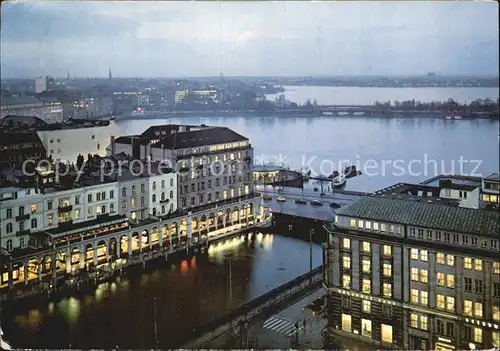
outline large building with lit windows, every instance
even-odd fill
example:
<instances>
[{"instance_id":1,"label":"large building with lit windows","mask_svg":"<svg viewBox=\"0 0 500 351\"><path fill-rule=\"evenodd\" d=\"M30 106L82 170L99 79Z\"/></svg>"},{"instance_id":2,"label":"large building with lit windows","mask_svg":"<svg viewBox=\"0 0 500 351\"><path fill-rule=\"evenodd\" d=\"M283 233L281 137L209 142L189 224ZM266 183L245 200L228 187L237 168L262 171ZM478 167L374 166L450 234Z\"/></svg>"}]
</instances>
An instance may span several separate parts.
<instances>
[{"instance_id":1,"label":"large building with lit windows","mask_svg":"<svg viewBox=\"0 0 500 351\"><path fill-rule=\"evenodd\" d=\"M376 196L367 196L344 208L337 210L334 222L326 226L328 233L328 242L324 252L324 286L328 293L328 321L331 332L382 346L402 349L443 350L488 349L500 344L500 269L499 252L500 230L498 213L477 209L464 208L420 200L411 200Z\"/></svg>"},{"instance_id":2,"label":"large building with lit windows","mask_svg":"<svg viewBox=\"0 0 500 351\"><path fill-rule=\"evenodd\" d=\"M178 209L186 210L227 200L247 197L253 193L253 182L252 178L253 164L253 149L247 138L225 127L214 127L203 125L194 126L188 125L161 125L150 127L140 135L121 137L115 140L112 147L116 153L124 152L136 159L158 161L162 161L174 166L179 173L177 192Z\"/></svg>"}]
</instances>

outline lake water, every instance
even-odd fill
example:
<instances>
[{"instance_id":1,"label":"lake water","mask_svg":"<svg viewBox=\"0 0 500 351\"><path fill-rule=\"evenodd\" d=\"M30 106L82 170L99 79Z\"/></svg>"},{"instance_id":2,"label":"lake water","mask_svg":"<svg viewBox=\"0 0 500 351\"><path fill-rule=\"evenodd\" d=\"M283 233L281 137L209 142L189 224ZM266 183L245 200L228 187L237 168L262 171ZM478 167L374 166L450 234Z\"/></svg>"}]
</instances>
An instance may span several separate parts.
<instances>
[{"instance_id":1,"label":"lake water","mask_svg":"<svg viewBox=\"0 0 500 351\"><path fill-rule=\"evenodd\" d=\"M351 87L327 87L305 86L285 86L285 97L289 100L298 103L303 103L309 98L312 102L315 98L319 104L330 105L369 105L373 104L377 101L381 102L390 101L394 102L395 100L402 101L415 99L417 101L444 101L452 98L459 103L470 102L479 98L484 99L489 98L496 101L499 96L499 88L373 88ZM276 95L267 95L268 99L273 100Z\"/></svg>"},{"instance_id":2,"label":"lake water","mask_svg":"<svg viewBox=\"0 0 500 351\"><path fill-rule=\"evenodd\" d=\"M226 126L249 138L254 150L254 162L259 164L272 162L286 164L293 169L299 169L305 165L309 165L315 174L330 174L333 169L342 169L349 164L355 164L364 174L348 180L347 189L363 191L372 191L401 182L420 182L438 174L449 173L482 176L499 170L499 121L479 120L455 120L449 121L432 118L408 119L393 119L366 117L339 117L327 116L317 118L273 117L236 117L218 118L194 117L148 120L131 120L119 122L122 128L127 134L138 134L152 125L173 123L190 124L201 124Z\"/></svg>"}]
</instances>

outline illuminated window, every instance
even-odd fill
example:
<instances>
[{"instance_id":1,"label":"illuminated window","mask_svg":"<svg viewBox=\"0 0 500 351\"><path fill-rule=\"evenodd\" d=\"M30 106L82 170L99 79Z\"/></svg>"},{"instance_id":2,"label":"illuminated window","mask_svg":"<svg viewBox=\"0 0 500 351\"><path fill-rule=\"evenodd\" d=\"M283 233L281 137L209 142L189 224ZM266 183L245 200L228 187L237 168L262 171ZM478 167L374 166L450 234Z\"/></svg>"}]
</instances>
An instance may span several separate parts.
<instances>
[{"instance_id":1,"label":"illuminated window","mask_svg":"<svg viewBox=\"0 0 500 351\"><path fill-rule=\"evenodd\" d=\"M132 198L131 201L131 208L135 208L135 198Z\"/></svg>"},{"instance_id":2,"label":"illuminated window","mask_svg":"<svg viewBox=\"0 0 500 351\"><path fill-rule=\"evenodd\" d=\"M439 295L438 293L437 298L437 307L441 309L444 309L445 307L445 299L444 295Z\"/></svg>"},{"instance_id":3,"label":"illuminated window","mask_svg":"<svg viewBox=\"0 0 500 351\"><path fill-rule=\"evenodd\" d=\"M370 273L371 265L371 263L369 259L363 259L362 262L362 271L365 273Z\"/></svg>"},{"instance_id":4,"label":"illuminated window","mask_svg":"<svg viewBox=\"0 0 500 351\"><path fill-rule=\"evenodd\" d=\"M493 310L492 317L493 315L493 320L499 321L500 319L500 307L498 306L493 306Z\"/></svg>"},{"instance_id":5,"label":"illuminated window","mask_svg":"<svg viewBox=\"0 0 500 351\"><path fill-rule=\"evenodd\" d=\"M428 261L428 251L424 250L423 249L420 253L420 255L421 261L426 262Z\"/></svg>"},{"instance_id":6,"label":"illuminated window","mask_svg":"<svg viewBox=\"0 0 500 351\"><path fill-rule=\"evenodd\" d=\"M452 255L447 255L447 265L450 266L454 266L454 256Z\"/></svg>"},{"instance_id":7,"label":"illuminated window","mask_svg":"<svg viewBox=\"0 0 500 351\"><path fill-rule=\"evenodd\" d=\"M365 227L367 230L371 230L371 222L370 221L366 221L365 226Z\"/></svg>"},{"instance_id":8,"label":"illuminated window","mask_svg":"<svg viewBox=\"0 0 500 351\"><path fill-rule=\"evenodd\" d=\"M391 343L392 345L393 339L393 329L391 325L381 324L381 338L383 342Z\"/></svg>"},{"instance_id":9,"label":"illuminated window","mask_svg":"<svg viewBox=\"0 0 500 351\"><path fill-rule=\"evenodd\" d=\"M371 246L369 242L363 242L362 246L363 252L368 253L370 253L371 249Z\"/></svg>"},{"instance_id":10,"label":"illuminated window","mask_svg":"<svg viewBox=\"0 0 500 351\"><path fill-rule=\"evenodd\" d=\"M496 346L500 345L500 332L492 332L492 335L493 345L498 345Z\"/></svg>"},{"instance_id":11,"label":"illuminated window","mask_svg":"<svg viewBox=\"0 0 500 351\"><path fill-rule=\"evenodd\" d=\"M423 305L427 306L428 304L428 292L426 291L421 291L420 294L420 303Z\"/></svg>"},{"instance_id":12,"label":"illuminated window","mask_svg":"<svg viewBox=\"0 0 500 351\"><path fill-rule=\"evenodd\" d=\"M370 293L371 291L371 281L367 279L363 279L362 282L362 292L365 293Z\"/></svg>"},{"instance_id":13,"label":"illuminated window","mask_svg":"<svg viewBox=\"0 0 500 351\"><path fill-rule=\"evenodd\" d=\"M350 289L351 285L351 277L348 275L343 275L342 281L342 285L344 289Z\"/></svg>"},{"instance_id":14,"label":"illuminated window","mask_svg":"<svg viewBox=\"0 0 500 351\"><path fill-rule=\"evenodd\" d=\"M363 228L363 222L364 221L360 220L358 222L358 228Z\"/></svg>"},{"instance_id":15,"label":"illuminated window","mask_svg":"<svg viewBox=\"0 0 500 351\"><path fill-rule=\"evenodd\" d=\"M482 343L483 342L482 329L480 328L474 328L474 342L478 343Z\"/></svg>"},{"instance_id":16,"label":"illuminated window","mask_svg":"<svg viewBox=\"0 0 500 351\"><path fill-rule=\"evenodd\" d=\"M419 299L419 294L417 289L411 289L411 302L414 303L418 303Z\"/></svg>"},{"instance_id":17,"label":"illuminated window","mask_svg":"<svg viewBox=\"0 0 500 351\"><path fill-rule=\"evenodd\" d=\"M343 248L348 249L350 249L350 239L344 238L343 239Z\"/></svg>"},{"instance_id":18,"label":"illuminated window","mask_svg":"<svg viewBox=\"0 0 500 351\"><path fill-rule=\"evenodd\" d=\"M464 303L463 312L465 316L472 316L472 301L468 300L464 300Z\"/></svg>"},{"instance_id":19,"label":"illuminated window","mask_svg":"<svg viewBox=\"0 0 500 351\"><path fill-rule=\"evenodd\" d=\"M444 286L445 284L445 274L443 273L438 272L437 275L437 285L440 286Z\"/></svg>"},{"instance_id":20,"label":"illuminated window","mask_svg":"<svg viewBox=\"0 0 500 351\"><path fill-rule=\"evenodd\" d=\"M383 254L386 256L391 256L392 254L392 247L389 245L384 245L383 248Z\"/></svg>"},{"instance_id":21,"label":"illuminated window","mask_svg":"<svg viewBox=\"0 0 500 351\"><path fill-rule=\"evenodd\" d=\"M475 302L474 305L474 315L477 317L483 317L483 304L480 302Z\"/></svg>"},{"instance_id":22,"label":"illuminated window","mask_svg":"<svg viewBox=\"0 0 500 351\"><path fill-rule=\"evenodd\" d=\"M455 278L453 274L447 274L447 287L450 288L455 288Z\"/></svg>"},{"instance_id":23,"label":"illuminated window","mask_svg":"<svg viewBox=\"0 0 500 351\"><path fill-rule=\"evenodd\" d=\"M500 274L500 262L493 262L493 273L496 274Z\"/></svg>"},{"instance_id":24,"label":"illuminated window","mask_svg":"<svg viewBox=\"0 0 500 351\"><path fill-rule=\"evenodd\" d=\"M423 283L428 283L428 271L424 269L421 269L420 274L420 281Z\"/></svg>"},{"instance_id":25,"label":"illuminated window","mask_svg":"<svg viewBox=\"0 0 500 351\"><path fill-rule=\"evenodd\" d=\"M362 335L365 336L371 337L372 335L372 324L371 320L363 319L362 320L361 326L362 328Z\"/></svg>"},{"instance_id":26,"label":"illuminated window","mask_svg":"<svg viewBox=\"0 0 500 351\"><path fill-rule=\"evenodd\" d=\"M367 300L363 300L362 303L362 311L365 313L371 313L371 302ZM497 306L497 311L499 310Z\"/></svg>"},{"instance_id":27,"label":"illuminated window","mask_svg":"<svg viewBox=\"0 0 500 351\"><path fill-rule=\"evenodd\" d=\"M36 204L32 204L31 207L31 213L34 214L37 212L37 206Z\"/></svg>"},{"instance_id":28,"label":"illuminated window","mask_svg":"<svg viewBox=\"0 0 500 351\"><path fill-rule=\"evenodd\" d=\"M447 311L454 312L455 310L455 298L453 297L447 296L446 299L447 304L446 307Z\"/></svg>"},{"instance_id":29,"label":"illuminated window","mask_svg":"<svg viewBox=\"0 0 500 351\"><path fill-rule=\"evenodd\" d=\"M418 328L418 322L419 316L417 314L413 313L412 312L410 316L411 322L411 327L414 328Z\"/></svg>"},{"instance_id":30,"label":"illuminated window","mask_svg":"<svg viewBox=\"0 0 500 351\"><path fill-rule=\"evenodd\" d=\"M379 224L378 222L374 222L373 225L373 230L378 231L379 229Z\"/></svg>"},{"instance_id":31,"label":"illuminated window","mask_svg":"<svg viewBox=\"0 0 500 351\"><path fill-rule=\"evenodd\" d=\"M475 259L474 262L474 269L477 271L482 271L483 269L483 267L482 260L478 259Z\"/></svg>"},{"instance_id":32,"label":"illuminated window","mask_svg":"<svg viewBox=\"0 0 500 351\"><path fill-rule=\"evenodd\" d=\"M387 277L390 277L392 274L392 268L391 264L387 263L384 263L383 266L383 275Z\"/></svg>"},{"instance_id":33,"label":"illuminated window","mask_svg":"<svg viewBox=\"0 0 500 351\"><path fill-rule=\"evenodd\" d=\"M444 266L445 262L445 255L442 253L437 253L437 264L443 264Z\"/></svg>"},{"instance_id":34,"label":"illuminated window","mask_svg":"<svg viewBox=\"0 0 500 351\"><path fill-rule=\"evenodd\" d=\"M464 268L467 269L472 269L472 259L467 257L465 258L464 259Z\"/></svg>"},{"instance_id":35,"label":"illuminated window","mask_svg":"<svg viewBox=\"0 0 500 351\"><path fill-rule=\"evenodd\" d=\"M343 267L346 269L350 269L351 267L351 257L349 256L343 256Z\"/></svg>"},{"instance_id":36,"label":"illuminated window","mask_svg":"<svg viewBox=\"0 0 500 351\"><path fill-rule=\"evenodd\" d=\"M351 316L346 314L342 314L342 330L345 331L351 332L352 331Z\"/></svg>"},{"instance_id":37,"label":"illuminated window","mask_svg":"<svg viewBox=\"0 0 500 351\"><path fill-rule=\"evenodd\" d=\"M88 210L88 216L92 216L93 215L92 212L93 214L92 208L93 207L89 207Z\"/></svg>"},{"instance_id":38,"label":"illuminated window","mask_svg":"<svg viewBox=\"0 0 500 351\"><path fill-rule=\"evenodd\" d=\"M425 330L429 329L428 328L428 320L427 316L421 315L420 318L420 329Z\"/></svg>"},{"instance_id":39,"label":"illuminated window","mask_svg":"<svg viewBox=\"0 0 500 351\"><path fill-rule=\"evenodd\" d=\"M416 268L411 268L411 280L414 281L419 281L419 276L418 269Z\"/></svg>"},{"instance_id":40,"label":"illuminated window","mask_svg":"<svg viewBox=\"0 0 500 351\"><path fill-rule=\"evenodd\" d=\"M383 296L386 297L390 298L392 295L392 288L391 284L387 283L384 283L383 286Z\"/></svg>"},{"instance_id":41,"label":"illuminated window","mask_svg":"<svg viewBox=\"0 0 500 351\"><path fill-rule=\"evenodd\" d=\"M381 232L386 232L386 224L382 223L381 222L380 229L381 227Z\"/></svg>"},{"instance_id":42,"label":"illuminated window","mask_svg":"<svg viewBox=\"0 0 500 351\"><path fill-rule=\"evenodd\" d=\"M356 220L355 219L351 219L350 222L350 226L352 227L356 227Z\"/></svg>"},{"instance_id":43,"label":"illuminated window","mask_svg":"<svg viewBox=\"0 0 500 351\"><path fill-rule=\"evenodd\" d=\"M416 260L418 260L419 256L419 254L418 249L411 249L410 254L411 252L411 259Z\"/></svg>"}]
</instances>

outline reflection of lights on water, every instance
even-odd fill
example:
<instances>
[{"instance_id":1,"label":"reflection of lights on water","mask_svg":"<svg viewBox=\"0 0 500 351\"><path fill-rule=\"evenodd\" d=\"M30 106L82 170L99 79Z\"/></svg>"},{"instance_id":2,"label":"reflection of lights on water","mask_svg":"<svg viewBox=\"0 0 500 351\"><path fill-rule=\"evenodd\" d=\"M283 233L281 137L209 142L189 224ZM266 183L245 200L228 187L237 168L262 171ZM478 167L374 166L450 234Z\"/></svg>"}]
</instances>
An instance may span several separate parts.
<instances>
[{"instance_id":1,"label":"reflection of lights on water","mask_svg":"<svg viewBox=\"0 0 500 351\"><path fill-rule=\"evenodd\" d=\"M262 233L258 233L256 237L259 244L260 243L261 243L264 236Z\"/></svg>"},{"instance_id":2,"label":"reflection of lights on water","mask_svg":"<svg viewBox=\"0 0 500 351\"><path fill-rule=\"evenodd\" d=\"M99 287L98 287L95 292L95 297L96 301L98 301L102 300L104 293L104 291Z\"/></svg>"},{"instance_id":3,"label":"reflection of lights on water","mask_svg":"<svg viewBox=\"0 0 500 351\"><path fill-rule=\"evenodd\" d=\"M241 245L243 241L238 239L239 238L232 238L234 239L229 239L223 242L216 243L218 244L216 245L210 245L208 249L208 251L209 257L213 257L215 255L219 253L221 253L227 250L234 249Z\"/></svg>"},{"instance_id":4,"label":"reflection of lights on water","mask_svg":"<svg viewBox=\"0 0 500 351\"><path fill-rule=\"evenodd\" d=\"M176 265L174 264L171 265L171 269L173 272L176 268Z\"/></svg>"},{"instance_id":5,"label":"reflection of lights on water","mask_svg":"<svg viewBox=\"0 0 500 351\"><path fill-rule=\"evenodd\" d=\"M113 283L111 283L110 289L112 293L115 293L117 289L117 285L114 281Z\"/></svg>"},{"instance_id":6,"label":"reflection of lights on water","mask_svg":"<svg viewBox=\"0 0 500 351\"><path fill-rule=\"evenodd\" d=\"M197 267L196 257L194 255L191 260L191 267L194 269L198 268Z\"/></svg>"},{"instance_id":7,"label":"reflection of lights on water","mask_svg":"<svg viewBox=\"0 0 500 351\"><path fill-rule=\"evenodd\" d=\"M249 241L251 239L252 239L253 234L251 233L249 233L247 237Z\"/></svg>"},{"instance_id":8,"label":"reflection of lights on water","mask_svg":"<svg viewBox=\"0 0 500 351\"><path fill-rule=\"evenodd\" d=\"M37 309L31 309L29 312L28 323L31 328L38 328L40 325L42 318L42 313Z\"/></svg>"},{"instance_id":9,"label":"reflection of lights on water","mask_svg":"<svg viewBox=\"0 0 500 351\"><path fill-rule=\"evenodd\" d=\"M54 309L55 305L53 302L50 302L48 305L48 312L50 315L54 313Z\"/></svg>"},{"instance_id":10,"label":"reflection of lights on water","mask_svg":"<svg viewBox=\"0 0 500 351\"><path fill-rule=\"evenodd\" d=\"M151 280L153 281L157 281L159 279L160 275L160 274L159 270L155 270L151 275Z\"/></svg>"},{"instance_id":11,"label":"reflection of lights on water","mask_svg":"<svg viewBox=\"0 0 500 351\"><path fill-rule=\"evenodd\" d=\"M263 242L263 246L265 250L270 251L272 249L273 239L273 234L266 234L264 237Z\"/></svg>"},{"instance_id":12,"label":"reflection of lights on water","mask_svg":"<svg viewBox=\"0 0 500 351\"><path fill-rule=\"evenodd\" d=\"M68 298L70 299L64 299L59 302L58 307L64 316L65 315L69 322L73 324L77 321L80 311L80 301L73 297Z\"/></svg>"},{"instance_id":13,"label":"reflection of lights on water","mask_svg":"<svg viewBox=\"0 0 500 351\"><path fill-rule=\"evenodd\" d=\"M68 302L68 317L71 322L76 322L78 318L80 311L80 302L77 298L71 297Z\"/></svg>"},{"instance_id":14,"label":"reflection of lights on water","mask_svg":"<svg viewBox=\"0 0 500 351\"><path fill-rule=\"evenodd\" d=\"M83 301L85 306L90 306L93 302L93 297L89 295L87 295L84 297L84 301Z\"/></svg>"},{"instance_id":15,"label":"reflection of lights on water","mask_svg":"<svg viewBox=\"0 0 500 351\"><path fill-rule=\"evenodd\" d=\"M189 269L189 268L187 260L183 260L182 259L180 268L182 273L186 273Z\"/></svg>"}]
</instances>

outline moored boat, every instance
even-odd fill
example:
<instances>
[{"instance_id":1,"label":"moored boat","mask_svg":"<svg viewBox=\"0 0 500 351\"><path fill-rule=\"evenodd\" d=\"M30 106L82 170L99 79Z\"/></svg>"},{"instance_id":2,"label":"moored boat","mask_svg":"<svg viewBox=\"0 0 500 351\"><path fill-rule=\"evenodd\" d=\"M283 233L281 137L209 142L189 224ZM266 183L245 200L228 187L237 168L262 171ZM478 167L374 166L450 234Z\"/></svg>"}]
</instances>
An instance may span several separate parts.
<instances>
[{"instance_id":1,"label":"moored boat","mask_svg":"<svg viewBox=\"0 0 500 351\"><path fill-rule=\"evenodd\" d=\"M462 118L462 116L458 115L454 116L454 119L457 120L461 120Z\"/></svg>"},{"instance_id":2,"label":"moored boat","mask_svg":"<svg viewBox=\"0 0 500 351\"><path fill-rule=\"evenodd\" d=\"M342 176L338 176L332 180L332 185L334 189L341 189L345 187L346 185L346 177Z\"/></svg>"}]
</instances>

